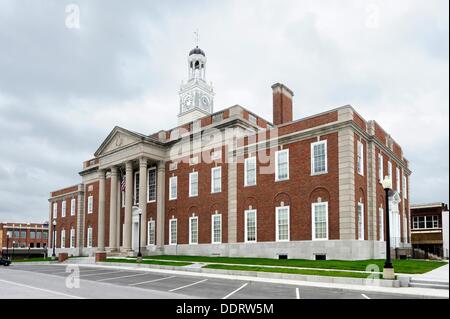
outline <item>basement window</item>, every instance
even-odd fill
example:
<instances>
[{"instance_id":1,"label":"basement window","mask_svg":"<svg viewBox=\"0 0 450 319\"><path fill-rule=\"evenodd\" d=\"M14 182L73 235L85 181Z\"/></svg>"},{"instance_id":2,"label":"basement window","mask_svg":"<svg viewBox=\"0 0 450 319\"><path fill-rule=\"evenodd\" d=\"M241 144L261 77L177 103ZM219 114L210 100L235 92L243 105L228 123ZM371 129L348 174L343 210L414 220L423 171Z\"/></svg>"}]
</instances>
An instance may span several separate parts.
<instances>
[{"instance_id":1,"label":"basement window","mask_svg":"<svg viewBox=\"0 0 450 319\"><path fill-rule=\"evenodd\" d=\"M279 260L287 260L288 258L288 254L279 254L278 257Z\"/></svg>"},{"instance_id":2,"label":"basement window","mask_svg":"<svg viewBox=\"0 0 450 319\"><path fill-rule=\"evenodd\" d=\"M326 254L315 254L315 260L319 261L320 260L326 260Z\"/></svg>"}]
</instances>

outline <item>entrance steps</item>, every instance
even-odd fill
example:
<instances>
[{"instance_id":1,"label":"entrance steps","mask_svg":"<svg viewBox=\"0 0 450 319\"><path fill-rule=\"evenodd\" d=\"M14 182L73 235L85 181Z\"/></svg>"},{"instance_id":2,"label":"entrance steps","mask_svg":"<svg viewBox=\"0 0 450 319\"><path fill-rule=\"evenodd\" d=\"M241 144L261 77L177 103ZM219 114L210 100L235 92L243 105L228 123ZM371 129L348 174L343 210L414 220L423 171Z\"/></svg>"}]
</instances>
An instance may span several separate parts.
<instances>
[{"instance_id":1,"label":"entrance steps","mask_svg":"<svg viewBox=\"0 0 450 319\"><path fill-rule=\"evenodd\" d=\"M433 280L425 279L414 279L412 278L409 285L410 287L425 288L444 289L449 290L449 282Z\"/></svg>"}]
</instances>

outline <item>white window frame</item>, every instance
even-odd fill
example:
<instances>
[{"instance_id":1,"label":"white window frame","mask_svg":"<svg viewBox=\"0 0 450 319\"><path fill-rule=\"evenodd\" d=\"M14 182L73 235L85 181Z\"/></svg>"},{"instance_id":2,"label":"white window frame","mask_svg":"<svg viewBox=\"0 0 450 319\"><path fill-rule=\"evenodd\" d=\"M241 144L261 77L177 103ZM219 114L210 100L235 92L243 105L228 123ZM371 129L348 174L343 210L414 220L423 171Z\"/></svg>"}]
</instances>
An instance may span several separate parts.
<instances>
[{"instance_id":1,"label":"white window frame","mask_svg":"<svg viewBox=\"0 0 450 319\"><path fill-rule=\"evenodd\" d=\"M329 227L328 208L328 202L315 202L317 203L312 203L312 240L318 241L322 241L330 239L329 238ZM318 206L325 206L326 226L326 237L324 238L316 238L316 222L315 224L316 208Z\"/></svg>"},{"instance_id":2,"label":"white window frame","mask_svg":"<svg viewBox=\"0 0 450 319\"><path fill-rule=\"evenodd\" d=\"M378 177L380 184L384 179L384 159L382 154L378 154Z\"/></svg>"},{"instance_id":3,"label":"white window frame","mask_svg":"<svg viewBox=\"0 0 450 319\"><path fill-rule=\"evenodd\" d=\"M89 226L87 229L87 248L92 248L93 246L93 231L92 226Z\"/></svg>"},{"instance_id":4,"label":"white window frame","mask_svg":"<svg viewBox=\"0 0 450 319\"><path fill-rule=\"evenodd\" d=\"M61 216L62 218L66 217L67 200L63 200L62 203Z\"/></svg>"},{"instance_id":5,"label":"white window frame","mask_svg":"<svg viewBox=\"0 0 450 319\"><path fill-rule=\"evenodd\" d=\"M70 214L71 216L75 216L76 208L76 199L74 198L71 199L70 210Z\"/></svg>"},{"instance_id":6,"label":"white window frame","mask_svg":"<svg viewBox=\"0 0 450 319\"><path fill-rule=\"evenodd\" d=\"M245 210L244 219L245 217L244 224L244 234L245 238L244 239L245 243L256 243L257 241L257 211L256 209L252 209L250 210ZM255 215L255 239L253 240L248 240L248 216L250 213L254 213Z\"/></svg>"},{"instance_id":7,"label":"white window frame","mask_svg":"<svg viewBox=\"0 0 450 319\"><path fill-rule=\"evenodd\" d=\"M157 190L157 176L156 167L149 167L147 171L147 203L151 203L156 202ZM155 197L154 199L150 199L150 186L154 187L155 189ZM154 185L150 185L150 172L154 172L155 176Z\"/></svg>"},{"instance_id":8,"label":"white window frame","mask_svg":"<svg viewBox=\"0 0 450 319\"><path fill-rule=\"evenodd\" d=\"M289 159L289 149L284 149L282 150L276 151L275 156L275 181L277 182L289 180L290 173ZM280 154L282 154L285 153L287 154L287 177L283 178L280 178L279 165L279 158Z\"/></svg>"},{"instance_id":9,"label":"white window frame","mask_svg":"<svg viewBox=\"0 0 450 319\"><path fill-rule=\"evenodd\" d=\"M150 220L147 224L147 245L150 246L154 246L156 243L155 237L156 233L156 224L154 220Z\"/></svg>"},{"instance_id":10,"label":"white window frame","mask_svg":"<svg viewBox=\"0 0 450 319\"><path fill-rule=\"evenodd\" d=\"M357 224L358 228L357 231L358 236L358 240L364 240L365 236L365 218L364 213L365 215L364 203L359 202L358 205L357 218L358 216ZM361 207L361 216L359 214L359 210Z\"/></svg>"},{"instance_id":11,"label":"white window frame","mask_svg":"<svg viewBox=\"0 0 450 319\"><path fill-rule=\"evenodd\" d=\"M198 171L194 171L196 172L190 172L189 175L189 197L198 197L199 193L199 176ZM193 192L194 190L192 180L193 180L193 176L196 176L196 182L195 193Z\"/></svg>"},{"instance_id":12,"label":"white window frame","mask_svg":"<svg viewBox=\"0 0 450 319\"><path fill-rule=\"evenodd\" d=\"M249 157L244 160L244 186L247 187L253 186L257 185L257 165L256 156L251 156L253 157ZM248 183L248 164L250 161L254 161L255 165L255 179L253 184Z\"/></svg>"},{"instance_id":13,"label":"white window frame","mask_svg":"<svg viewBox=\"0 0 450 319\"><path fill-rule=\"evenodd\" d=\"M175 218L169 220L169 245L177 245L177 238L178 234L177 219ZM175 222L175 242L173 242L172 237L172 223Z\"/></svg>"},{"instance_id":14,"label":"white window frame","mask_svg":"<svg viewBox=\"0 0 450 319\"><path fill-rule=\"evenodd\" d=\"M75 248L75 240L76 242L75 235L75 229L72 227L70 230L70 248Z\"/></svg>"},{"instance_id":15,"label":"white window frame","mask_svg":"<svg viewBox=\"0 0 450 319\"><path fill-rule=\"evenodd\" d=\"M400 168L398 167L396 167L396 189L399 194L401 191L401 184L400 179L401 175Z\"/></svg>"},{"instance_id":16,"label":"white window frame","mask_svg":"<svg viewBox=\"0 0 450 319\"><path fill-rule=\"evenodd\" d=\"M189 245L197 245L199 241L199 225L198 216L193 216L189 218ZM192 221L193 221L196 220L196 228L197 226L196 233L196 237L197 237L195 242L193 241L192 234L193 229L192 228Z\"/></svg>"},{"instance_id":17,"label":"white window frame","mask_svg":"<svg viewBox=\"0 0 450 319\"><path fill-rule=\"evenodd\" d=\"M169 178L169 200L176 200L177 198L177 176L173 176ZM172 183L175 183L175 194L172 194Z\"/></svg>"},{"instance_id":18,"label":"white window frame","mask_svg":"<svg viewBox=\"0 0 450 319\"><path fill-rule=\"evenodd\" d=\"M222 215L220 214L213 214L211 218L211 243L214 244L221 244L222 242ZM215 218L219 218L219 236L220 240L219 241L215 241L214 230L215 232L215 222L214 224Z\"/></svg>"},{"instance_id":19,"label":"white window frame","mask_svg":"<svg viewBox=\"0 0 450 319\"><path fill-rule=\"evenodd\" d=\"M65 245L65 238L66 240L65 233L65 229L62 229L60 233L60 248L66 248Z\"/></svg>"},{"instance_id":20,"label":"white window frame","mask_svg":"<svg viewBox=\"0 0 450 319\"><path fill-rule=\"evenodd\" d=\"M392 168L393 168L392 163L391 161L388 161L388 177L391 178L392 181L392 173L393 175Z\"/></svg>"},{"instance_id":21,"label":"white window frame","mask_svg":"<svg viewBox=\"0 0 450 319\"><path fill-rule=\"evenodd\" d=\"M313 176L317 175L326 174L328 173L328 161L327 144L327 140L323 140L317 142L311 143L311 152L310 150L311 156L311 175ZM321 146L319 145L324 145L325 163L325 167L324 171L315 172L315 163L314 148L317 146Z\"/></svg>"},{"instance_id":22,"label":"white window frame","mask_svg":"<svg viewBox=\"0 0 450 319\"><path fill-rule=\"evenodd\" d=\"M93 201L93 197L91 194L89 197L88 195L87 212L88 214L92 214L93 212L93 208L94 204Z\"/></svg>"},{"instance_id":23,"label":"white window frame","mask_svg":"<svg viewBox=\"0 0 450 319\"><path fill-rule=\"evenodd\" d=\"M364 162L365 164L364 157L364 146L362 142L361 141L357 141L357 171L359 175L364 176Z\"/></svg>"},{"instance_id":24,"label":"white window frame","mask_svg":"<svg viewBox=\"0 0 450 319\"><path fill-rule=\"evenodd\" d=\"M53 205L53 219L56 219L57 217L57 202L54 202Z\"/></svg>"},{"instance_id":25,"label":"white window frame","mask_svg":"<svg viewBox=\"0 0 450 319\"><path fill-rule=\"evenodd\" d=\"M290 240L290 206L282 206L280 207L276 207L276 214L275 218L276 230L276 242L289 242ZM279 225L280 227L279 220L279 214L281 210L287 210L287 239L280 239L279 236Z\"/></svg>"},{"instance_id":26,"label":"white window frame","mask_svg":"<svg viewBox=\"0 0 450 319\"><path fill-rule=\"evenodd\" d=\"M139 177L140 179L140 173L141 172L137 171L135 172L134 173L134 192L133 201L134 205L138 205L140 199L138 198L139 196L139 186L141 185L137 185L140 183Z\"/></svg>"},{"instance_id":27,"label":"white window frame","mask_svg":"<svg viewBox=\"0 0 450 319\"><path fill-rule=\"evenodd\" d=\"M215 167L211 168L211 193L213 194L222 192L222 167L220 166ZM219 173L219 179L220 181L218 189L215 189L215 175L213 174L218 171Z\"/></svg>"},{"instance_id":28,"label":"white window frame","mask_svg":"<svg viewBox=\"0 0 450 319\"><path fill-rule=\"evenodd\" d=\"M384 241L384 208L380 207L379 210L379 239L380 241Z\"/></svg>"}]
</instances>

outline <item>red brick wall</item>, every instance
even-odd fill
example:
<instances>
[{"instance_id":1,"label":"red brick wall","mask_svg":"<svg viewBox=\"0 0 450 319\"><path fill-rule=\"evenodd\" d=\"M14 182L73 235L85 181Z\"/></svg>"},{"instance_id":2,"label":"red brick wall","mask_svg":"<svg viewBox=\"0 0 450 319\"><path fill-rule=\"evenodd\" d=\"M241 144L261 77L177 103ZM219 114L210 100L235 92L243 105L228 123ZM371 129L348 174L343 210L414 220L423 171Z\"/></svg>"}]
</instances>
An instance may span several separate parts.
<instances>
[{"instance_id":1,"label":"red brick wall","mask_svg":"<svg viewBox=\"0 0 450 319\"><path fill-rule=\"evenodd\" d=\"M279 136L280 136L298 131L304 130L325 124L334 122L338 120L338 111L333 111L324 114L302 120L296 121L293 123L280 127L278 131Z\"/></svg>"},{"instance_id":2,"label":"red brick wall","mask_svg":"<svg viewBox=\"0 0 450 319\"><path fill-rule=\"evenodd\" d=\"M96 181L91 183L86 184L85 199L85 221L84 242L87 247L87 230L90 225L93 229L92 232L93 236L92 237L93 247L97 247L98 225L98 215L99 193L99 183L100 182ZM93 213L88 214L88 197L92 195L94 197L93 204ZM89 190L91 185L93 190Z\"/></svg>"},{"instance_id":3,"label":"red brick wall","mask_svg":"<svg viewBox=\"0 0 450 319\"><path fill-rule=\"evenodd\" d=\"M227 238L228 230L227 226L228 214L228 173L228 165L224 163L225 154L222 148L222 160L219 160L217 166L222 166L222 192L215 194L211 194L211 168L216 166L215 163L202 163L200 160L198 165L189 165L188 160L178 164L177 170L169 171L169 162L166 166L166 179L165 183L166 189L165 241L169 245L169 220L174 216L177 220L177 228L178 244L189 244L189 217L192 217L193 212L198 218L199 244L207 244L211 243L211 216L217 209L222 216L222 242L227 242ZM198 172L198 196L189 198L189 173L194 170ZM169 179L172 175L177 176L177 200L169 200L169 196L168 192L169 186ZM155 220L157 214L153 214Z\"/></svg>"},{"instance_id":4,"label":"red brick wall","mask_svg":"<svg viewBox=\"0 0 450 319\"><path fill-rule=\"evenodd\" d=\"M244 166L243 161L239 161L237 177L238 189L237 236L238 242L244 242L244 212L251 205L253 209L257 209L257 241L275 241L275 207L280 206L280 202L284 202L285 206L290 205L290 240L295 241L312 239L311 204L321 197L323 201L328 201L329 219L329 239L339 239L339 226L338 159L338 136L336 132L328 135L321 136L320 140L327 140L328 154L328 174L311 176L311 142L317 142L316 138L293 143L288 145L284 145L284 149L289 148L289 181L275 182L275 174L257 174L257 186L244 187ZM258 160L257 166L259 171L262 165Z\"/></svg>"}]
</instances>

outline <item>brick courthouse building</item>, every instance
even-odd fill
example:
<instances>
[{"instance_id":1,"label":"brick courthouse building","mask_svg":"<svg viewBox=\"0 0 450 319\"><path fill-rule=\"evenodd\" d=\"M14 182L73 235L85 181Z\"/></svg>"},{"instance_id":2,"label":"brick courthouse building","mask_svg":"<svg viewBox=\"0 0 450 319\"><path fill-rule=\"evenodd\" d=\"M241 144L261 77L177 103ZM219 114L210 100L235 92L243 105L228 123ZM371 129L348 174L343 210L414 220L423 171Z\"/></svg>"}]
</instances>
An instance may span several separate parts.
<instances>
[{"instance_id":1,"label":"brick courthouse building","mask_svg":"<svg viewBox=\"0 0 450 319\"><path fill-rule=\"evenodd\" d=\"M293 258L361 259L382 258L385 254L385 201L380 179L388 175L392 177L396 201L392 200L391 233L394 247L408 246L410 241L408 187L410 172L401 148L377 122L364 120L351 106L345 106L299 120L293 120L293 92L281 84L273 84L273 124L239 105L213 113L214 91L205 80L206 55L197 47L188 54L189 81L180 88L180 111L176 128L146 135L115 127L94 154L94 158L83 163L80 184L52 192L50 196L50 221L56 221L56 249L76 255L91 255L96 251L119 252L123 254L135 254L138 248L139 211L141 215L141 244L144 254L167 254L277 257L284 255Z\"/></svg>"}]
</instances>

